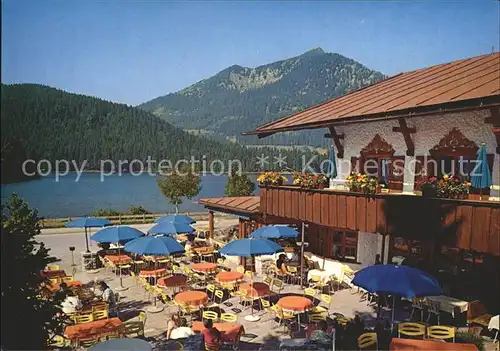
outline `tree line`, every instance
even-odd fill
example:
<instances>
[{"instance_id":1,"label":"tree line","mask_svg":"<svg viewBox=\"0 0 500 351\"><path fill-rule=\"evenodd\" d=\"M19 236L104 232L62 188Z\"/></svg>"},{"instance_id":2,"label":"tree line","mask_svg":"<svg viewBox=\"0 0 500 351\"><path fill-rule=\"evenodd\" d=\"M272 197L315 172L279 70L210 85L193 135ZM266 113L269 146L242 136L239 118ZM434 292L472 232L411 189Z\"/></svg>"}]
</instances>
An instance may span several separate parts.
<instances>
[{"instance_id":1,"label":"tree line","mask_svg":"<svg viewBox=\"0 0 500 351\"><path fill-rule=\"evenodd\" d=\"M1 85L1 106L2 182L22 180L21 165L27 159L39 160L46 159L52 163L58 160L75 160L79 166L87 159L86 169L99 169L100 161L109 159L117 164L119 160L140 160L145 162L150 157L157 160L167 159L173 162L194 157L201 160L204 154L208 163L217 159L226 162L230 160L240 160L244 171L259 171L260 167L256 163L258 155L267 154L271 160L280 153L287 158L288 168L300 168L302 155L310 158L314 153L302 150L250 149L234 143L217 141L200 136L191 135L146 111L127 105L114 103L93 97L69 93L62 90L35 84L23 84ZM275 167L269 163L268 168Z\"/></svg>"}]
</instances>

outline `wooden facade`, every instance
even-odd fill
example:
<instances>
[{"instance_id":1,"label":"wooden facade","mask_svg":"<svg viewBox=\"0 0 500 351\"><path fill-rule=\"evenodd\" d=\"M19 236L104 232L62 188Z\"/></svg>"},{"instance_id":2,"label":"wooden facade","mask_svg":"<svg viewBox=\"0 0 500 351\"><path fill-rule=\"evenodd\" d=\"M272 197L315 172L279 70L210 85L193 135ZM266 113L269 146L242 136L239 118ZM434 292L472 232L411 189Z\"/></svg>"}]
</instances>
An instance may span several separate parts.
<instances>
[{"instance_id":1,"label":"wooden facade","mask_svg":"<svg viewBox=\"0 0 500 351\"><path fill-rule=\"evenodd\" d=\"M421 240L431 239L434 241L439 240L440 244L500 256L500 203L494 202L448 199L427 198L420 196L397 194L377 194L368 196L360 193L326 190L306 190L292 186L269 187L261 187L259 210L266 222L266 215L296 221L301 221L329 228L391 235Z\"/></svg>"}]
</instances>

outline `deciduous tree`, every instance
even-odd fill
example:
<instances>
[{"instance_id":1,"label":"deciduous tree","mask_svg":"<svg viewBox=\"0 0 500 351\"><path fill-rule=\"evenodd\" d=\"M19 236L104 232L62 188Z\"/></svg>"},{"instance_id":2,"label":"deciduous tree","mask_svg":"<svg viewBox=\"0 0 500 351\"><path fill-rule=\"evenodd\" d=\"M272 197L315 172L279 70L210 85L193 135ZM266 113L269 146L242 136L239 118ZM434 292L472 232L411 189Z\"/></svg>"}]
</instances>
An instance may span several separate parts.
<instances>
[{"instance_id":1,"label":"deciduous tree","mask_svg":"<svg viewBox=\"0 0 500 351\"><path fill-rule=\"evenodd\" d=\"M179 207L182 203L184 198L191 199L198 195L201 189L200 183L201 181L200 176L187 167L184 167L163 178L158 179L157 183L162 193L176 209L177 214L179 211Z\"/></svg>"}]
</instances>

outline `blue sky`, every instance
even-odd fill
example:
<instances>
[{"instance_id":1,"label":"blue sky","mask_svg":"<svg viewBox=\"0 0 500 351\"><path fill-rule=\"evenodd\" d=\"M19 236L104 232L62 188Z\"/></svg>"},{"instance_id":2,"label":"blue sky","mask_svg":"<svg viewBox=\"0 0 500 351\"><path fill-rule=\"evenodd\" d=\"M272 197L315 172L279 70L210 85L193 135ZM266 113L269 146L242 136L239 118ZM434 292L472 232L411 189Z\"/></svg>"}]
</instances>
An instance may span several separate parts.
<instances>
[{"instance_id":1,"label":"blue sky","mask_svg":"<svg viewBox=\"0 0 500 351\"><path fill-rule=\"evenodd\" d=\"M253 67L300 54L314 47L322 47L325 51L340 53L388 75L462 58L488 53L499 48L499 1L451 2L327 2L241 1L237 2L99 1L2 0L2 83L25 82L41 83L74 92L92 95L110 100L134 105L164 94L177 91L195 82L208 77L233 64Z\"/></svg>"}]
</instances>

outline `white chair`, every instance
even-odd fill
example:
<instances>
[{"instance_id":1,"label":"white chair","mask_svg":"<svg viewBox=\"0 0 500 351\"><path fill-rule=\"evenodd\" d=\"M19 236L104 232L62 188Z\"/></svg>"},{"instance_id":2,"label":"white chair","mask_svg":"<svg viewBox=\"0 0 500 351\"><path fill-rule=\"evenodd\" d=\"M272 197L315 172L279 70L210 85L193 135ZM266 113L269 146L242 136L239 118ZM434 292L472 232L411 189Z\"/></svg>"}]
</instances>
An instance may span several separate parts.
<instances>
[{"instance_id":1,"label":"white chair","mask_svg":"<svg viewBox=\"0 0 500 351\"><path fill-rule=\"evenodd\" d=\"M437 318L438 325L440 325L440 302L427 300L428 312L428 317L426 321L426 322L428 325L432 315L435 315Z\"/></svg>"}]
</instances>

